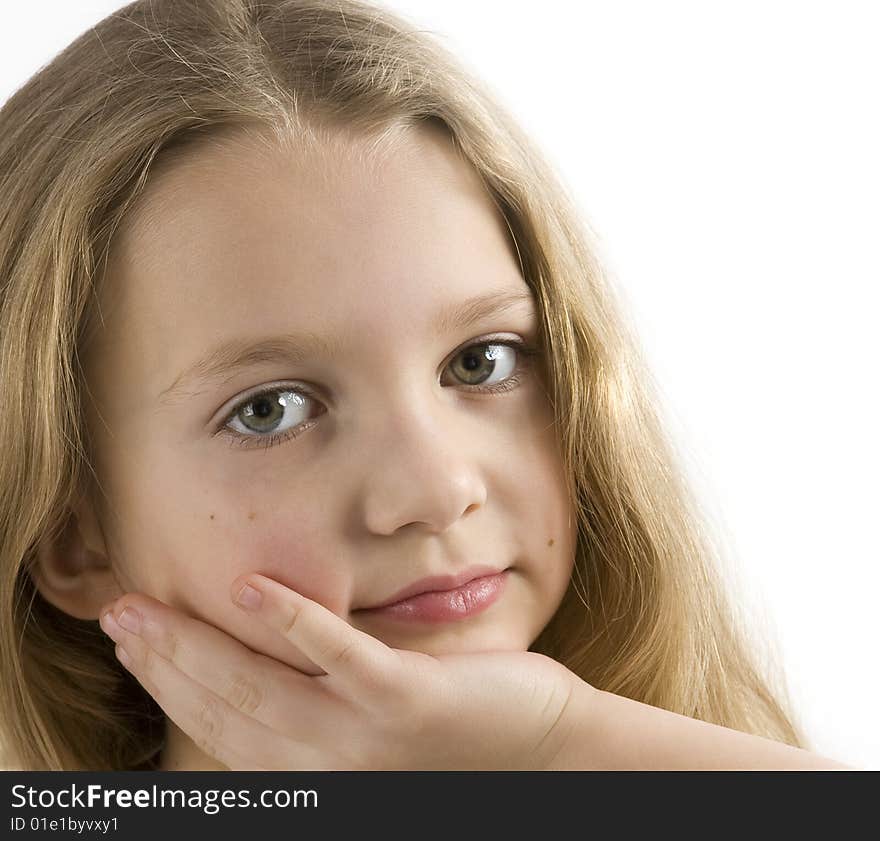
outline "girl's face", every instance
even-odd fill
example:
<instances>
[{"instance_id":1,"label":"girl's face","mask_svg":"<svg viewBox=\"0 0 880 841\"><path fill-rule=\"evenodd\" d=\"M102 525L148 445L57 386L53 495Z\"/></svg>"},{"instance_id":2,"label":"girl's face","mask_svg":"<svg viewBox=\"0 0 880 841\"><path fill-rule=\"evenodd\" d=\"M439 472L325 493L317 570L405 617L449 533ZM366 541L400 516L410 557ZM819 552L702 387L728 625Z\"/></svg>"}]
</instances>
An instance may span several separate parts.
<instances>
[{"instance_id":1,"label":"girl's face","mask_svg":"<svg viewBox=\"0 0 880 841\"><path fill-rule=\"evenodd\" d=\"M251 648L314 675L321 670L231 604L228 588L237 575L256 570L321 603L355 626L392 646L434 654L487 650L526 650L549 621L564 595L573 567L576 524L567 496L552 413L539 366L500 341L537 341L539 320L502 219L475 174L441 134L420 129L384 158L366 158L350 140L302 156L262 152L254 141L209 149L157 176L130 223L115 242L102 312L105 325L83 362L96 410L88 416L104 498L94 500L108 557L121 592L142 591L231 634ZM474 564L509 571L501 597L486 610L467 618L431 624L382 619L356 609L377 604L424 576L457 574Z\"/></svg>"}]
</instances>

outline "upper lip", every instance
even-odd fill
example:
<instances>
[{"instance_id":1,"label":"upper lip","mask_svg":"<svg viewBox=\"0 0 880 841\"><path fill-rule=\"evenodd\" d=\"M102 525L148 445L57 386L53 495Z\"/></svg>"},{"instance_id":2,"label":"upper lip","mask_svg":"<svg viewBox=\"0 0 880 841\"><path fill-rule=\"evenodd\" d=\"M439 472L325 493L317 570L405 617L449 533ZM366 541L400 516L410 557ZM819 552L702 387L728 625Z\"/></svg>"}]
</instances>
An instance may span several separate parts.
<instances>
[{"instance_id":1,"label":"upper lip","mask_svg":"<svg viewBox=\"0 0 880 841\"><path fill-rule=\"evenodd\" d=\"M468 568L457 575L429 576L413 582L380 603L359 608L359 610L368 610L382 608L426 592L447 591L456 589L477 578L498 574L505 570L483 565L477 565Z\"/></svg>"}]
</instances>

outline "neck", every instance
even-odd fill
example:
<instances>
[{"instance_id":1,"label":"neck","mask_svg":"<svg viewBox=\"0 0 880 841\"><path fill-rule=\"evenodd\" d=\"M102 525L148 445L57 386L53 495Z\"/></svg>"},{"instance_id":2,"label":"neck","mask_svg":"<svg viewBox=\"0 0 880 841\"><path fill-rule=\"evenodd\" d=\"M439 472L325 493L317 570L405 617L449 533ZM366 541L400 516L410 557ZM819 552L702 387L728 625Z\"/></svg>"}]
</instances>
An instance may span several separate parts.
<instances>
[{"instance_id":1,"label":"neck","mask_svg":"<svg viewBox=\"0 0 880 841\"><path fill-rule=\"evenodd\" d=\"M172 771L209 770L226 771L230 770L227 766L200 750L192 740L170 719L166 718L166 742L161 754L158 771Z\"/></svg>"}]
</instances>

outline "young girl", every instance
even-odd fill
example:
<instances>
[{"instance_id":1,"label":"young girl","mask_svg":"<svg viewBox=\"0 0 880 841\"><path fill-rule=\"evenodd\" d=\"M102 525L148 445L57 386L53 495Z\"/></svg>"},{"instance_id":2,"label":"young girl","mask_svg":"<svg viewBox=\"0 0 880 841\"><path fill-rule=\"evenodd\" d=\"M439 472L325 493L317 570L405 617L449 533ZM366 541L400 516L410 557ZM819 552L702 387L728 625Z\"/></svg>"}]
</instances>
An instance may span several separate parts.
<instances>
[{"instance_id":1,"label":"young girl","mask_svg":"<svg viewBox=\"0 0 880 841\"><path fill-rule=\"evenodd\" d=\"M637 344L627 333L586 234L551 171L518 127L436 43L384 10L352 0L156 0L132 3L86 32L20 89L0 110L0 385L2 389L0 685L6 765L20 769L843 768L806 750L778 677L765 673L722 586L715 555L659 424Z\"/></svg>"}]
</instances>

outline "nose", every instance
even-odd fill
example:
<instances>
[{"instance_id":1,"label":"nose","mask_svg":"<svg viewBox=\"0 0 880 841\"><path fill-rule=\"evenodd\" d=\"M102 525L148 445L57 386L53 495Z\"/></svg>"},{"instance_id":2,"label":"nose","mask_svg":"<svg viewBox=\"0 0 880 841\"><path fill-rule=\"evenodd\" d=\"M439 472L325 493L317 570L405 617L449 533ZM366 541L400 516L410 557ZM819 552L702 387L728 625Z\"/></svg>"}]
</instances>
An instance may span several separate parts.
<instances>
[{"instance_id":1,"label":"nose","mask_svg":"<svg viewBox=\"0 0 880 841\"><path fill-rule=\"evenodd\" d=\"M486 452L485 427L476 420L449 416L456 409L445 410L436 403L429 407L422 403L420 409L413 406L384 414L380 424L383 428L371 441L371 453L366 467L363 494L363 517L366 527L375 534L390 535L405 526L417 525L432 533L442 533L463 516L482 506L486 502L487 488L481 474L479 454Z\"/></svg>"}]
</instances>

